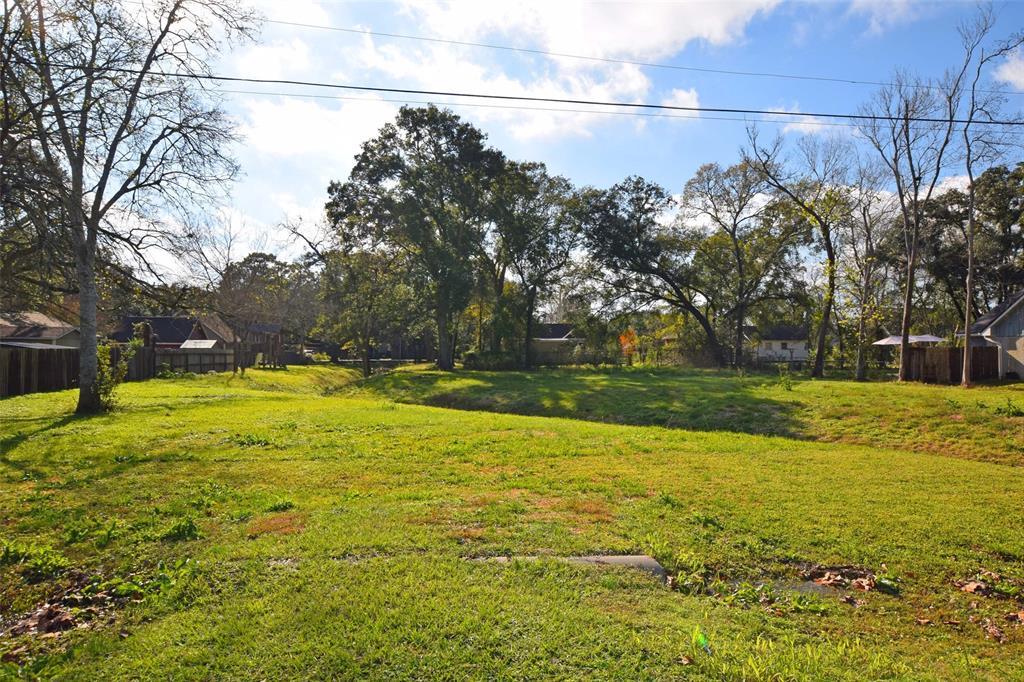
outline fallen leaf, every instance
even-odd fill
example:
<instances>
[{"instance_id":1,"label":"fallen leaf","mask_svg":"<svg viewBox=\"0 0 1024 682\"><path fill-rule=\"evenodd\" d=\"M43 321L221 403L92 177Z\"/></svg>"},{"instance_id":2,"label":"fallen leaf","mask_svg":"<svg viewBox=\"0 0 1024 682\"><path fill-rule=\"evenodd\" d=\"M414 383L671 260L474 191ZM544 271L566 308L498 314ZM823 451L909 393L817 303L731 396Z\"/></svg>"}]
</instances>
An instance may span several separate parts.
<instances>
[{"instance_id":1,"label":"fallen leaf","mask_svg":"<svg viewBox=\"0 0 1024 682\"><path fill-rule=\"evenodd\" d=\"M959 585L961 591L973 594L985 594L988 592L988 588L985 583L977 581L967 581Z\"/></svg>"},{"instance_id":2,"label":"fallen leaf","mask_svg":"<svg viewBox=\"0 0 1024 682\"><path fill-rule=\"evenodd\" d=\"M1024 622L1024 610L1020 611L1007 614L1006 620L1011 622L1015 622L1019 624Z\"/></svg>"},{"instance_id":3,"label":"fallen leaf","mask_svg":"<svg viewBox=\"0 0 1024 682\"><path fill-rule=\"evenodd\" d=\"M684 655L680 657L678 662L682 665L690 665L694 662L693 661L689 656Z\"/></svg>"},{"instance_id":4,"label":"fallen leaf","mask_svg":"<svg viewBox=\"0 0 1024 682\"><path fill-rule=\"evenodd\" d=\"M28 646L23 646L4 653L0 658L0 662L7 663L18 663L25 654L28 653Z\"/></svg>"},{"instance_id":5,"label":"fallen leaf","mask_svg":"<svg viewBox=\"0 0 1024 682\"><path fill-rule=\"evenodd\" d=\"M931 619L920 617L915 620L916 621L918 625L928 625L932 623Z\"/></svg>"},{"instance_id":6,"label":"fallen leaf","mask_svg":"<svg viewBox=\"0 0 1024 682\"><path fill-rule=\"evenodd\" d=\"M844 595L841 599L842 602L850 605L856 608L861 606L866 603L864 600L857 598L852 595Z\"/></svg>"},{"instance_id":7,"label":"fallen leaf","mask_svg":"<svg viewBox=\"0 0 1024 682\"><path fill-rule=\"evenodd\" d=\"M985 633L987 638L993 639L1000 643L1005 642L1005 634L1003 630L994 624L989 619L985 619L982 623L982 627Z\"/></svg>"},{"instance_id":8,"label":"fallen leaf","mask_svg":"<svg viewBox=\"0 0 1024 682\"><path fill-rule=\"evenodd\" d=\"M954 619L944 620L944 624L952 626L959 626L962 622Z\"/></svg>"},{"instance_id":9,"label":"fallen leaf","mask_svg":"<svg viewBox=\"0 0 1024 682\"><path fill-rule=\"evenodd\" d=\"M875 587L875 581L869 577L864 577L862 578L858 578L851 581L850 586L858 590L865 591L869 591Z\"/></svg>"}]
</instances>

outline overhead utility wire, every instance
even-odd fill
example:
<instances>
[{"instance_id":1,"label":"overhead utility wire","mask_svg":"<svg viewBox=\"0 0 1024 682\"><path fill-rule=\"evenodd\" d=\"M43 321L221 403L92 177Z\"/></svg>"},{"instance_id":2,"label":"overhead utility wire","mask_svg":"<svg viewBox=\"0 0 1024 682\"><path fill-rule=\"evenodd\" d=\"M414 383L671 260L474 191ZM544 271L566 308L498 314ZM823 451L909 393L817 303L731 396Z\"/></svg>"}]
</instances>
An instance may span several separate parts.
<instances>
[{"instance_id":1,"label":"overhead utility wire","mask_svg":"<svg viewBox=\"0 0 1024 682\"><path fill-rule=\"evenodd\" d=\"M407 94L493 100L539 102L624 108L735 114L800 117L871 121L902 121L924 123L1024 126L1024 121L947 119L934 117L907 117L865 114L851 114L777 111L758 109L695 106L644 103L632 103L581 99L443 91L345 84L285 79L270 79L198 73L153 72L147 75L183 78L199 80L289 85L358 91ZM106 71L137 74L144 73L140 70L123 67L105 67ZM62 65L66 68L81 68Z\"/></svg>"},{"instance_id":2,"label":"overhead utility wire","mask_svg":"<svg viewBox=\"0 0 1024 682\"><path fill-rule=\"evenodd\" d=\"M407 40L481 48L550 57L562 58L681 71L750 77L756 77L824 82L881 87L896 85L891 82L811 75L722 69L630 60L624 59L548 51L538 49L414 35L322 25L281 20L265 19L266 23L288 26L306 28ZM982 92L1010 95L1024 95L1023 91L999 90L978 90ZM934 85L909 83L904 86L922 89L939 89Z\"/></svg>"}]
</instances>

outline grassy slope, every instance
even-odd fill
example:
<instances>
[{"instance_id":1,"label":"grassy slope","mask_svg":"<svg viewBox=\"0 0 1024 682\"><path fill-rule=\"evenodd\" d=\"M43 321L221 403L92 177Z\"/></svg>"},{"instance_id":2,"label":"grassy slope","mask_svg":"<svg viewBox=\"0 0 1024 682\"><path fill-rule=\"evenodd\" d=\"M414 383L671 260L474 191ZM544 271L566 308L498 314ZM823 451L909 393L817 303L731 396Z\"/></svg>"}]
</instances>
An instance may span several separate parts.
<instances>
[{"instance_id":1,"label":"grassy slope","mask_svg":"<svg viewBox=\"0 0 1024 682\"><path fill-rule=\"evenodd\" d=\"M1024 384L978 387L967 392L957 387L882 382L860 383L850 381L793 379L792 390L786 390L774 375L739 376L730 372L627 369L600 371L564 369L523 373L501 372L475 372L399 371L373 379L365 388L394 400L456 408L566 417L638 425L654 425L704 431L730 431L862 444L949 455L1024 466Z\"/></svg>"},{"instance_id":2,"label":"grassy slope","mask_svg":"<svg viewBox=\"0 0 1024 682\"><path fill-rule=\"evenodd\" d=\"M400 405L374 397L327 397L352 377L327 370L290 370L286 373L252 372L244 382L218 377L128 385L120 414L83 420L66 417L73 398L68 392L0 401L0 535L53 546L68 557L74 570L106 577L158 573L157 562L191 558L197 567L177 570L171 587L117 613L116 623L33 643L35 673L61 678L294 679L369 676L381 678L670 677L693 679L1023 679L1024 630L1007 626L1008 643L994 644L968 618L1001 620L1011 601L963 595L949 582L984 568L1024 579L1024 512L1019 503L1024 469L872 448L714 431L705 433ZM825 614L791 611L779 615L712 597L670 591L647 577L543 561L500 565L464 557L649 551L671 565L700 557L710 573L728 581L792 578L791 560L886 566L902 580L902 598L870 592L859 610L824 597ZM0 619L35 607L68 576L30 584L11 566L0 570ZM160 540L161 535L187 517L196 520L203 536L194 540ZM690 637L696 626L709 635L715 654L695 653ZM938 625L918 626L922 614Z\"/></svg>"}]
</instances>

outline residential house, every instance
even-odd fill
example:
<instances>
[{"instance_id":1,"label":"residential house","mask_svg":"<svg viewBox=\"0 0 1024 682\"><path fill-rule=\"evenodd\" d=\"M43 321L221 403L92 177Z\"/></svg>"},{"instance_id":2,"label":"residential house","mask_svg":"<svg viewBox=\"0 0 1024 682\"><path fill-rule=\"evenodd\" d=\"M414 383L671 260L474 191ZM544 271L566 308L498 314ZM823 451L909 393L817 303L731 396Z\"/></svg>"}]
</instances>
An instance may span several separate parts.
<instances>
[{"instance_id":1,"label":"residential house","mask_svg":"<svg viewBox=\"0 0 1024 682\"><path fill-rule=\"evenodd\" d=\"M70 324L38 311L27 311L0 315L0 342L7 344L25 344L38 345L69 348L79 348L81 336L78 328Z\"/></svg>"},{"instance_id":2,"label":"residential house","mask_svg":"<svg viewBox=\"0 0 1024 682\"><path fill-rule=\"evenodd\" d=\"M228 348L236 341L236 337L228 325L216 315L194 317L180 316L124 316L110 335L111 339L124 343L134 338L136 325L140 323L148 323L153 337L156 348L174 349L181 348L187 341L198 341L213 342L198 344L204 348Z\"/></svg>"},{"instance_id":3,"label":"residential house","mask_svg":"<svg viewBox=\"0 0 1024 682\"><path fill-rule=\"evenodd\" d=\"M1001 379L1009 378L1018 379L1024 378L1024 288L976 320L970 329L972 343L998 347L998 374Z\"/></svg>"},{"instance_id":4,"label":"residential house","mask_svg":"<svg viewBox=\"0 0 1024 682\"><path fill-rule=\"evenodd\" d=\"M795 365L801 364L808 361L810 357L810 348L808 328L804 326L786 325L776 325L762 331L757 335L759 339L754 349L754 358L757 363L777 363L784 362Z\"/></svg>"},{"instance_id":5,"label":"residential house","mask_svg":"<svg viewBox=\"0 0 1024 682\"><path fill-rule=\"evenodd\" d=\"M575 349L584 341L573 336L573 325L565 323L542 323L534 325L531 341L531 358L537 364L568 364L572 362Z\"/></svg>"}]
</instances>

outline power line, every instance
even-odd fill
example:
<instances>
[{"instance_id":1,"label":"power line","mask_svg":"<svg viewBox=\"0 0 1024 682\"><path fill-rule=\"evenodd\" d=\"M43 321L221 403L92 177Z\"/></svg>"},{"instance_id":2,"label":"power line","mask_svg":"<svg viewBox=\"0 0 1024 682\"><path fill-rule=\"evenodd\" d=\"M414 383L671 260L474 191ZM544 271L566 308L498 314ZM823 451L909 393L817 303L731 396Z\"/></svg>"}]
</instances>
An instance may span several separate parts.
<instances>
[{"instance_id":1,"label":"power line","mask_svg":"<svg viewBox=\"0 0 1024 682\"><path fill-rule=\"evenodd\" d=\"M340 27L270 19L264 19L266 23L288 26L415 41L471 47L557 58L564 58L605 63L671 70L724 75L838 83L842 84L881 87L897 85L891 82L800 74L735 70L641 61L557 52L538 49L469 41L464 41L425 36ZM979 92L994 93L1009 95L1024 95L1022 91L979 89ZM905 87L925 89L940 89L935 86L927 84L904 84Z\"/></svg>"},{"instance_id":2,"label":"power line","mask_svg":"<svg viewBox=\"0 0 1024 682\"><path fill-rule=\"evenodd\" d=\"M450 106L513 110L619 116L633 116L695 120L707 120L741 122L761 122L779 124L789 123L777 119L738 117L710 116L641 112L607 111L592 109L583 109L525 106L456 102L439 102L428 100L394 99L382 98L365 98L305 93L244 90L218 89L219 93L273 96L298 97L371 103L436 104ZM817 125L835 127L856 127L854 124L806 120L796 122L795 125Z\"/></svg>"},{"instance_id":3,"label":"power line","mask_svg":"<svg viewBox=\"0 0 1024 682\"><path fill-rule=\"evenodd\" d=\"M934 117L907 117L867 114L845 114L837 113L775 111L762 109L692 106L646 103L634 103L581 99L499 94L474 93L332 83L286 79L274 79L219 75L203 73L150 72L146 75L226 82L239 82L324 88L357 91L493 100L537 102L651 110L659 110L727 114L741 114L868 121L877 122L881 121L894 122L903 121L921 123L1024 126L1024 121L947 119ZM140 70L121 67L105 67L106 71L137 74L144 73Z\"/></svg>"}]
</instances>

